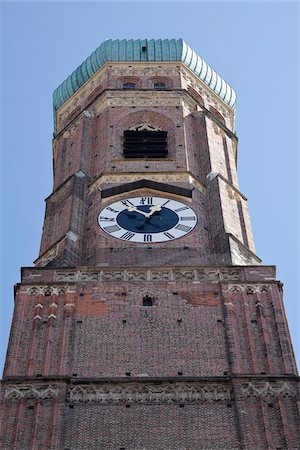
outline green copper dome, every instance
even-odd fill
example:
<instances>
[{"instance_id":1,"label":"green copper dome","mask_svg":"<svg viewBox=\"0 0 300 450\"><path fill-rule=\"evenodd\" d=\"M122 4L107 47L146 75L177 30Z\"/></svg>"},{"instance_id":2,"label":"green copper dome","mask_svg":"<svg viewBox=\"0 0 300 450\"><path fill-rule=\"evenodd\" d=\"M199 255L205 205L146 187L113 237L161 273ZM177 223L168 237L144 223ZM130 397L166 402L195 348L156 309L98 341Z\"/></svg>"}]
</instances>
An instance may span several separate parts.
<instances>
[{"instance_id":1,"label":"green copper dome","mask_svg":"<svg viewBox=\"0 0 300 450\"><path fill-rule=\"evenodd\" d=\"M199 56L181 39L164 39L112 40L110 39L105 41L54 91L53 96L54 113L91 77L107 62L111 61L122 62L142 62L146 61L153 62L162 62L181 61L191 70L226 103L234 109L236 101L236 95L233 89Z\"/></svg>"}]
</instances>

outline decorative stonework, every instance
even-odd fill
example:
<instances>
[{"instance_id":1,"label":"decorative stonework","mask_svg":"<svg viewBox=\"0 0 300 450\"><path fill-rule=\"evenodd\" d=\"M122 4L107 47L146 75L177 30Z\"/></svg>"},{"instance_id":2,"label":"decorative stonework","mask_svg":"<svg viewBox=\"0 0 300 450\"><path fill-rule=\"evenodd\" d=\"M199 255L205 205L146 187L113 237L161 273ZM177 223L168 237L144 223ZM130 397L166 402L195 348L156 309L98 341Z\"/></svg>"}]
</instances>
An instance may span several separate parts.
<instances>
[{"instance_id":1,"label":"decorative stonework","mask_svg":"<svg viewBox=\"0 0 300 450\"><path fill-rule=\"evenodd\" d=\"M194 382L185 382L175 383L166 382L159 384L148 382L144 383L128 383L110 384L112 383L97 385L80 385L70 388L68 392L71 402L77 403L86 402L95 402L108 404L113 403L131 403L154 404L187 403L193 403L221 401L230 401L232 398L232 392L230 387L222 384L206 384Z\"/></svg>"},{"instance_id":2,"label":"decorative stonework","mask_svg":"<svg viewBox=\"0 0 300 450\"><path fill-rule=\"evenodd\" d=\"M131 131L161 131L161 128L155 126L147 123L143 123L136 125L128 129Z\"/></svg>"},{"instance_id":3,"label":"decorative stonework","mask_svg":"<svg viewBox=\"0 0 300 450\"><path fill-rule=\"evenodd\" d=\"M183 267L179 268L166 268L138 269L131 271L124 269L104 269L97 271L94 270L90 272L84 271L63 271L56 270L54 277L55 282L78 282L87 281L91 282L122 281L129 281L133 282L144 281L155 281L159 282L164 281L168 282L179 281L195 282L196 283L202 281L217 281L238 280L241 275L240 269L223 269Z\"/></svg>"},{"instance_id":4,"label":"decorative stonework","mask_svg":"<svg viewBox=\"0 0 300 450\"><path fill-rule=\"evenodd\" d=\"M128 67L129 63L122 65L115 66L111 69L115 77L126 76L136 76L144 79L154 77L152 76L159 77L165 77L169 78L178 74L178 67L175 67L170 64L163 63L167 67L159 67L143 66L139 63L140 67L136 66ZM179 61L177 65L181 64Z\"/></svg>"},{"instance_id":5,"label":"decorative stonework","mask_svg":"<svg viewBox=\"0 0 300 450\"><path fill-rule=\"evenodd\" d=\"M247 284L243 285L230 285L232 284L228 285L228 290L231 292L236 293L245 292L248 294L261 293L270 291L269 290L269 286L267 285L245 285Z\"/></svg>"},{"instance_id":6,"label":"decorative stonework","mask_svg":"<svg viewBox=\"0 0 300 450\"><path fill-rule=\"evenodd\" d=\"M44 400L45 399L49 399L57 397L59 393L58 387L54 385L21 385L15 384L17 385L10 385L6 386L5 393L5 399L40 399Z\"/></svg>"},{"instance_id":7,"label":"decorative stonework","mask_svg":"<svg viewBox=\"0 0 300 450\"><path fill-rule=\"evenodd\" d=\"M267 398L280 396L287 397L296 397L297 393L296 389L290 383L284 382L279 382L273 383L262 381L254 382L243 383L242 387L242 391L245 396L250 397L260 397Z\"/></svg>"},{"instance_id":8,"label":"decorative stonework","mask_svg":"<svg viewBox=\"0 0 300 450\"><path fill-rule=\"evenodd\" d=\"M55 258L58 254L58 248L61 241L59 243L49 250L40 258L39 258L35 261L35 265L39 267L43 267L45 266Z\"/></svg>"},{"instance_id":9,"label":"decorative stonework","mask_svg":"<svg viewBox=\"0 0 300 450\"><path fill-rule=\"evenodd\" d=\"M70 291L69 290L68 287L64 286L52 286L36 285L34 286L30 286L26 292L30 295L41 295L45 296L58 295L63 295Z\"/></svg>"},{"instance_id":10,"label":"decorative stonework","mask_svg":"<svg viewBox=\"0 0 300 450\"><path fill-rule=\"evenodd\" d=\"M144 96L139 97L135 92L135 96L128 96L125 98L124 96L114 97L107 99L107 106L122 107L129 107L133 106L138 107L143 107L141 108L148 107L153 108L153 106L165 107L174 106L172 107L181 106L182 102L177 96L172 97L168 97L160 96L156 95L155 98L150 97L149 99Z\"/></svg>"}]
</instances>

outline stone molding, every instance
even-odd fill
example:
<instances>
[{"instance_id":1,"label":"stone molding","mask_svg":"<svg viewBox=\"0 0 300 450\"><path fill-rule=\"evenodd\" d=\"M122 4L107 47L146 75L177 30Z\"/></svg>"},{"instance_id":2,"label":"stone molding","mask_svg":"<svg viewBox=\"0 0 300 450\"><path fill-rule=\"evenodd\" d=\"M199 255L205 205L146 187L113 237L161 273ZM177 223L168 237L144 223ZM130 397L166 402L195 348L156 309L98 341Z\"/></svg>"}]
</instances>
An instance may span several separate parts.
<instances>
[{"instance_id":1,"label":"stone molding","mask_svg":"<svg viewBox=\"0 0 300 450\"><path fill-rule=\"evenodd\" d=\"M86 385L80 385L69 388L68 392L70 401L76 403L92 402L105 403L138 403L159 404L163 403L167 404L174 403L195 403L207 401L230 401L232 398L232 388L223 384L208 384L193 382L175 382L173 383L167 382L159 384L147 382L142 383L118 384Z\"/></svg>"},{"instance_id":2,"label":"stone molding","mask_svg":"<svg viewBox=\"0 0 300 450\"><path fill-rule=\"evenodd\" d=\"M51 385L36 385L32 384L28 385L15 384L17 385L7 385L5 391L4 398L12 400L15 399L49 399L57 397L59 393L59 389L58 386L50 384Z\"/></svg>"},{"instance_id":3,"label":"stone molding","mask_svg":"<svg viewBox=\"0 0 300 450\"><path fill-rule=\"evenodd\" d=\"M287 397L296 397L297 393L296 389L290 383L284 382L279 382L273 383L262 381L256 382L250 382L242 384L242 393L247 397L260 397L267 398L280 396Z\"/></svg>"},{"instance_id":4,"label":"stone molding","mask_svg":"<svg viewBox=\"0 0 300 450\"><path fill-rule=\"evenodd\" d=\"M238 269L206 269L186 267L176 268L165 268L141 269L137 268L133 270L119 269L102 269L90 271L82 271L78 270L70 271L56 270L54 274L54 281L59 282L70 282L87 281L95 282L118 281L129 281L133 282L142 281L165 281L169 282L180 281L185 281L197 283L203 281L216 281L239 280L241 276L241 271Z\"/></svg>"},{"instance_id":5,"label":"stone molding","mask_svg":"<svg viewBox=\"0 0 300 450\"><path fill-rule=\"evenodd\" d=\"M67 388L67 399L73 403L80 403L95 402L105 404L128 403L160 404L181 403L194 403L207 402L230 401L234 399L233 387L224 383L208 383L191 381L173 382L164 382L158 383L143 381L144 382L116 383L103 383L78 385ZM282 381L277 381L273 383L266 381L255 381L241 383L242 393L243 397L251 398L252 397L262 398L267 400L278 397L285 397L292 398L297 397L297 390L290 382ZM4 399L9 400L33 399L40 400L53 399L59 396L60 391L58 386L54 384L10 384L5 387Z\"/></svg>"},{"instance_id":6,"label":"stone molding","mask_svg":"<svg viewBox=\"0 0 300 450\"><path fill-rule=\"evenodd\" d=\"M205 190L205 186L188 172L183 173L181 172L150 172L146 174L142 172L129 173L103 174L98 178L90 184L89 188L92 193L96 188L101 188L101 186L109 184L120 184L133 182L138 181L142 179L148 179L155 182L162 183L176 183L176 184L180 183L192 185L194 186L202 192ZM125 159L123 160L118 160L118 163L128 163Z\"/></svg>"}]
</instances>

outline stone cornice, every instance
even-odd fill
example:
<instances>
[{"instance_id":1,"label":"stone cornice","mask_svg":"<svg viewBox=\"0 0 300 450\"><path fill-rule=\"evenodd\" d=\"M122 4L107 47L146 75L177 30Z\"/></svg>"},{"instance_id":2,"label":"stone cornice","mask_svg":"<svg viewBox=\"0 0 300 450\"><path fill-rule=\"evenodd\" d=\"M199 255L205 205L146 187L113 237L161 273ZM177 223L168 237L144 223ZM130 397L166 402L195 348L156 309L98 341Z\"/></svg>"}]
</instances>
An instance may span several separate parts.
<instances>
[{"instance_id":1,"label":"stone cornice","mask_svg":"<svg viewBox=\"0 0 300 450\"><path fill-rule=\"evenodd\" d=\"M18 286L23 287L28 285L30 290L36 286L39 290L52 285L57 287L65 283L90 282L108 282L112 281L125 282L146 281L165 282L184 281L182 282L197 283L210 281L225 283L229 282L240 285L258 285L256 284L268 285L275 282L275 266L183 266L179 266L135 267L128 269L121 267L76 267L47 269L47 267L31 268L22 268L22 284ZM47 281L43 283L43 273L47 271Z\"/></svg>"}]
</instances>

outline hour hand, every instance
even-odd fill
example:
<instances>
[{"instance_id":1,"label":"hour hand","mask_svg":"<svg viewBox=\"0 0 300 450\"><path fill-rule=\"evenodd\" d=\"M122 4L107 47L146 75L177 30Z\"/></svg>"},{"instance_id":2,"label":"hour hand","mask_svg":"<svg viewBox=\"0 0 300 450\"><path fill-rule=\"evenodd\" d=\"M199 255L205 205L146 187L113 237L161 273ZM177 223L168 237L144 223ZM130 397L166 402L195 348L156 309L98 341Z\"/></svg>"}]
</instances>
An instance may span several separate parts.
<instances>
[{"instance_id":1,"label":"hour hand","mask_svg":"<svg viewBox=\"0 0 300 450\"><path fill-rule=\"evenodd\" d=\"M143 216L148 217L149 217L148 213L145 213L145 212L138 209L134 206L130 206L128 207L127 208L128 212L136 212L143 215Z\"/></svg>"},{"instance_id":2,"label":"hour hand","mask_svg":"<svg viewBox=\"0 0 300 450\"><path fill-rule=\"evenodd\" d=\"M148 217L149 217L156 212L161 211L161 206L159 205L153 205L155 206L151 206L150 209L150 213L148 213Z\"/></svg>"}]
</instances>

